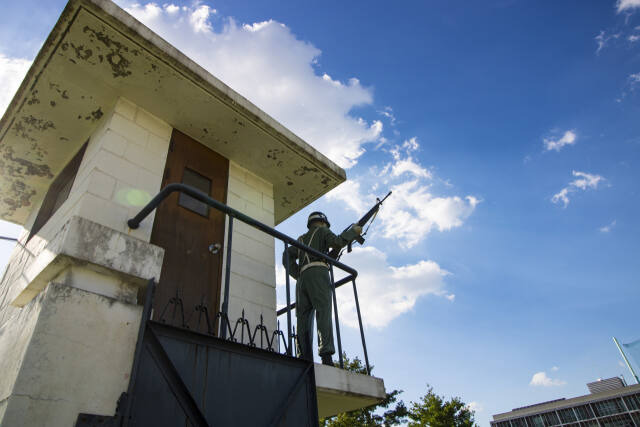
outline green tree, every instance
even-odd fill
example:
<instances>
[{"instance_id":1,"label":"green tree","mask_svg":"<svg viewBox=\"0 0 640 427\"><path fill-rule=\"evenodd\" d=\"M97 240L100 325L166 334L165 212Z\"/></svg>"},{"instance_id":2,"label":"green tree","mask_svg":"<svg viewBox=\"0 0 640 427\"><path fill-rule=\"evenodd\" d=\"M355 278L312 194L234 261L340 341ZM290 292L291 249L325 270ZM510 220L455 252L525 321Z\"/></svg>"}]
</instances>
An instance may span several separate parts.
<instances>
[{"instance_id":1,"label":"green tree","mask_svg":"<svg viewBox=\"0 0 640 427\"><path fill-rule=\"evenodd\" d=\"M337 416L321 419L320 424L321 427L362 427L385 426L391 426L403 424L406 420L408 412L406 407L403 401L398 401L398 396L403 390L394 390L387 394L383 401L369 407L345 413L338 414ZM351 360L343 352L344 369L354 372L366 374L366 367L358 357Z\"/></svg>"},{"instance_id":2,"label":"green tree","mask_svg":"<svg viewBox=\"0 0 640 427\"><path fill-rule=\"evenodd\" d=\"M433 427L471 427L475 426L474 413L460 398L456 397L447 400L442 396L435 394L432 387L428 386L427 393L417 402L411 402L411 407L408 414L410 427L426 426Z\"/></svg>"}]
</instances>

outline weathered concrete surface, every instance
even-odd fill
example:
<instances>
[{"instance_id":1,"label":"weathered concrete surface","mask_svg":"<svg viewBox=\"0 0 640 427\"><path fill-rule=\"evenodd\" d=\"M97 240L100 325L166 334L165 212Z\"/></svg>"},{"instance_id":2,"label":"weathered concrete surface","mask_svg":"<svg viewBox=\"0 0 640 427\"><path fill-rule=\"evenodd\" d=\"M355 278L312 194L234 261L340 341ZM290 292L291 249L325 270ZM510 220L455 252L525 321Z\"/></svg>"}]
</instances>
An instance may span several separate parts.
<instances>
[{"instance_id":1,"label":"weathered concrete surface","mask_svg":"<svg viewBox=\"0 0 640 427\"><path fill-rule=\"evenodd\" d=\"M109 415L115 412L117 399L127 387L142 308L138 305L126 304L116 300L81 290L82 283L75 283L71 286L51 282L41 295L29 304L35 309L22 320L14 319L0 329L0 388L0 401L4 402L4 413L0 409L0 427L37 426L68 427L73 425L79 412ZM5 381L5 372L11 372L15 379ZM34 332L22 334L20 328L25 326ZM19 365L17 376L13 374Z\"/></svg>"},{"instance_id":2,"label":"weathered concrete surface","mask_svg":"<svg viewBox=\"0 0 640 427\"><path fill-rule=\"evenodd\" d=\"M52 180L78 149L105 119L105 114L113 109L118 97L124 95L133 103L273 184L275 224L280 222L345 180L345 172L324 156L163 40L109 0L71 0L35 60L23 83L0 122L0 218L22 224L43 197Z\"/></svg>"},{"instance_id":3,"label":"weathered concrete surface","mask_svg":"<svg viewBox=\"0 0 640 427\"><path fill-rule=\"evenodd\" d=\"M13 311L7 308L8 303L15 307L22 307L34 298L47 284L69 266L81 266L93 272L92 280L78 283L92 283L90 291L124 301L135 303L137 290L151 278L160 278L164 249L129 236L81 217L73 216L46 245L35 253L29 244L19 247L10 260L6 271L0 286L1 303L0 308L0 325L2 325ZM80 274L78 269L73 269L67 274Z\"/></svg>"},{"instance_id":4,"label":"weathered concrete surface","mask_svg":"<svg viewBox=\"0 0 640 427\"><path fill-rule=\"evenodd\" d=\"M11 319L11 323L6 323L0 327L0 425L2 425L3 415L6 410L10 396L19 373L36 325L42 306L44 295L41 294L21 310L17 311Z\"/></svg>"},{"instance_id":5,"label":"weathered concrete surface","mask_svg":"<svg viewBox=\"0 0 640 427\"><path fill-rule=\"evenodd\" d=\"M318 408L320 417L326 417L376 404L386 397L383 379L356 373L325 365L314 364L316 386L318 395Z\"/></svg>"}]
</instances>

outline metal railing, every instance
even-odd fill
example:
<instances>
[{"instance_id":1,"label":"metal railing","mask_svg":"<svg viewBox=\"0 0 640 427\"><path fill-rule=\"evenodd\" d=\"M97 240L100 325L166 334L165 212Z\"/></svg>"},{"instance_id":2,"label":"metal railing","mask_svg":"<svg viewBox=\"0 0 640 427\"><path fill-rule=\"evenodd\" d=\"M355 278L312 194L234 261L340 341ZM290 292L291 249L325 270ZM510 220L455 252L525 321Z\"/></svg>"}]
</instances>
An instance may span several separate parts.
<instances>
[{"instance_id":1,"label":"metal railing","mask_svg":"<svg viewBox=\"0 0 640 427\"><path fill-rule=\"evenodd\" d=\"M327 255L299 242L295 239L232 208L212 198L203 192L185 184L173 183L166 186L134 217L126 222L131 229L137 229L142 221L164 200L171 194L175 192L183 193L229 216L227 236L225 283L225 289L223 298L219 336L226 339L231 330L228 319L230 274L232 247L233 223L236 219L273 237L283 242L285 251L286 297L287 306L277 311L277 316L287 314L287 341L285 348L287 355L293 356L293 340L295 335L292 330L291 311L296 307L296 303L291 301L288 254L288 247L293 246L324 261L329 265L338 351L340 367L344 369L344 364L336 295L336 288L350 282L352 283L367 373L371 374L363 328L356 284L357 271L350 267ZM334 266L345 272L347 276L335 282L334 275Z\"/></svg>"}]
</instances>

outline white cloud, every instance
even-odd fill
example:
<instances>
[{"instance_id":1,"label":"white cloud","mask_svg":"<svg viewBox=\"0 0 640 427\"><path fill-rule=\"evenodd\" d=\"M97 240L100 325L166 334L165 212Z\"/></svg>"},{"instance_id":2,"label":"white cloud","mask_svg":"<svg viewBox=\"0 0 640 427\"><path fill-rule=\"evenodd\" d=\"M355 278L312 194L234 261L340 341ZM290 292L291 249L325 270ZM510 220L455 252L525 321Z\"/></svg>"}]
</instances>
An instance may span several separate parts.
<instances>
[{"instance_id":1,"label":"white cloud","mask_svg":"<svg viewBox=\"0 0 640 427\"><path fill-rule=\"evenodd\" d=\"M560 139L544 138L543 142L546 150L548 151L551 150L560 151L563 147L567 145L572 145L576 143L577 137L575 130L567 130Z\"/></svg>"},{"instance_id":2,"label":"white cloud","mask_svg":"<svg viewBox=\"0 0 640 427\"><path fill-rule=\"evenodd\" d=\"M559 369L559 367L555 366L554 365L551 369L551 371L557 372Z\"/></svg>"},{"instance_id":3,"label":"white cloud","mask_svg":"<svg viewBox=\"0 0 640 427\"><path fill-rule=\"evenodd\" d=\"M601 30L599 34L594 38L597 44L596 54L598 54L607 46L608 42L612 39L618 39L621 35L621 33L609 34L608 36L606 32L607 31Z\"/></svg>"},{"instance_id":4,"label":"white cloud","mask_svg":"<svg viewBox=\"0 0 640 427\"><path fill-rule=\"evenodd\" d=\"M632 74L628 77L631 84L634 85L632 84L640 83L640 72L638 73Z\"/></svg>"},{"instance_id":5,"label":"white cloud","mask_svg":"<svg viewBox=\"0 0 640 427\"><path fill-rule=\"evenodd\" d=\"M616 3L617 12L619 13L625 11L630 11L637 8L640 8L640 0L618 0L617 5Z\"/></svg>"},{"instance_id":6,"label":"white cloud","mask_svg":"<svg viewBox=\"0 0 640 427\"><path fill-rule=\"evenodd\" d=\"M392 194L386 201L378 216L381 225L383 237L398 241L401 247L410 248L416 245L432 230L447 231L461 226L472 213L480 202L477 198L470 196L462 198L458 196L438 197L431 193L428 185L422 185L416 178L396 184L390 187ZM353 181L348 181L328 194L328 199L345 203L347 207L359 214L365 213L365 206L373 205L375 199L374 195L364 196L360 193L360 184Z\"/></svg>"},{"instance_id":7,"label":"white cloud","mask_svg":"<svg viewBox=\"0 0 640 427\"><path fill-rule=\"evenodd\" d=\"M439 266L436 262L429 260L422 260L415 264L410 264L398 267L389 265L386 254L373 246L355 247L349 255L348 264L359 272L356 282L358 289L359 300L364 324L371 327L380 328L387 326L393 319L413 309L418 299L427 295L441 296L450 300L449 295L445 290L444 277L450 274ZM357 328L358 322L352 288L349 283L338 289L337 297L341 323Z\"/></svg>"},{"instance_id":8,"label":"white cloud","mask_svg":"<svg viewBox=\"0 0 640 427\"><path fill-rule=\"evenodd\" d=\"M20 84L24 78L30 66L32 61L25 59L8 57L0 53L0 116L2 116L15 94Z\"/></svg>"},{"instance_id":9,"label":"white cloud","mask_svg":"<svg viewBox=\"0 0 640 427\"><path fill-rule=\"evenodd\" d=\"M598 185L604 178L599 175L595 175L583 172L576 171L572 171L573 176L580 177L569 184L580 189L585 190L588 188L596 189Z\"/></svg>"},{"instance_id":10,"label":"white cloud","mask_svg":"<svg viewBox=\"0 0 640 427\"><path fill-rule=\"evenodd\" d=\"M569 194L578 190L597 189L598 185L606 179L602 176L576 171L572 171L573 176L578 178L569 183L568 187L565 187L559 192L552 196L551 201L556 204L562 202L564 207L567 207L570 201Z\"/></svg>"},{"instance_id":11,"label":"white cloud","mask_svg":"<svg viewBox=\"0 0 640 427\"><path fill-rule=\"evenodd\" d=\"M370 171L370 177L360 177L346 182L328 194L328 199L345 203L347 207L359 214L364 213L375 201L375 197L372 193L380 182L393 192L378 215L382 230L381 235L386 238L395 240L404 248L411 248L421 241L431 230L447 231L462 225L475 209L480 200L473 196L438 196L434 194L431 181L433 177L431 172L410 156L420 148L416 138L411 138L389 149L392 159L381 171L374 169ZM359 184L369 178L376 183L365 195Z\"/></svg>"},{"instance_id":12,"label":"white cloud","mask_svg":"<svg viewBox=\"0 0 640 427\"><path fill-rule=\"evenodd\" d=\"M534 374L530 382L530 386L541 386L545 387L558 386L566 385L566 381L561 380L557 379L553 379L547 376L547 374L543 371Z\"/></svg>"},{"instance_id":13,"label":"white cloud","mask_svg":"<svg viewBox=\"0 0 640 427\"><path fill-rule=\"evenodd\" d=\"M154 3L138 4L130 1L120 0L120 4L130 13L202 66L343 167L352 167L364 152L364 144L379 140L383 127L382 122L377 120L369 122L350 113L355 107L371 105L373 101L372 89L363 86L355 77L344 82L332 78L326 73L317 73L315 68L322 52L311 44L297 38L286 25L272 20L242 25L237 24L232 18L221 17L210 7L197 3L193 6L179 8L173 5L158 6Z\"/></svg>"},{"instance_id":14,"label":"white cloud","mask_svg":"<svg viewBox=\"0 0 640 427\"><path fill-rule=\"evenodd\" d=\"M177 6L173 4L167 4L169 5L165 5L165 10L169 13L175 13L179 11L180 10L179 6Z\"/></svg>"},{"instance_id":15,"label":"white cloud","mask_svg":"<svg viewBox=\"0 0 640 427\"><path fill-rule=\"evenodd\" d=\"M557 203L562 202L565 208L569 203L570 201L567 196L570 190L567 186L559 192L552 196L552 199L551 199L553 203Z\"/></svg>"},{"instance_id":16,"label":"white cloud","mask_svg":"<svg viewBox=\"0 0 640 427\"><path fill-rule=\"evenodd\" d=\"M599 228L599 231L603 233L607 233L611 231L616 224L616 220L613 220L612 222L604 226Z\"/></svg>"},{"instance_id":17,"label":"white cloud","mask_svg":"<svg viewBox=\"0 0 640 427\"><path fill-rule=\"evenodd\" d=\"M400 240L402 246L409 248L413 247L425 236L434 229L445 231L461 226L464 220L469 217L480 201L471 195L464 198L458 196L446 197L436 197L429 190L428 186L420 185L417 180L411 180L396 185L390 188L393 192L392 196L387 200L385 208L379 214L383 227L383 235L388 238L394 238Z\"/></svg>"},{"instance_id":18,"label":"white cloud","mask_svg":"<svg viewBox=\"0 0 640 427\"><path fill-rule=\"evenodd\" d=\"M330 201L339 201L345 203L347 207L359 215L364 214L370 207L366 206L364 198L360 194L360 182L352 180L348 180L341 184L328 193L326 197Z\"/></svg>"},{"instance_id":19,"label":"white cloud","mask_svg":"<svg viewBox=\"0 0 640 427\"><path fill-rule=\"evenodd\" d=\"M431 295L441 297L453 303L456 296L447 292L444 278L450 273L440 267L435 261L423 260L413 264L394 266L389 264L385 253L373 246L355 247L349 255L348 264L359 272L356 281L363 325L382 329L399 316L413 309L419 298ZM359 327L353 291L350 282L336 290L340 323L353 328ZM285 275L284 268L276 263L276 280L278 291L277 308L283 308L286 304ZM291 298L295 301L295 280L291 279ZM345 276L336 269L336 281Z\"/></svg>"},{"instance_id":20,"label":"white cloud","mask_svg":"<svg viewBox=\"0 0 640 427\"><path fill-rule=\"evenodd\" d=\"M417 177L430 178L432 177L431 172L417 164L411 157L401 160L397 161L392 167L391 172L393 176L400 176L405 173L408 173Z\"/></svg>"},{"instance_id":21,"label":"white cloud","mask_svg":"<svg viewBox=\"0 0 640 427\"><path fill-rule=\"evenodd\" d=\"M602 49L606 46L607 39L605 34L606 34L604 30L601 30L599 34L595 37L596 42L598 46L597 47L596 54L599 54Z\"/></svg>"},{"instance_id":22,"label":"white cloud","mask_svg":"<svg viewBox=\"0 0 640 427\"><path fill-rule=\"evenodd\" d=\"M275 267L276 285L277 288L284 288L286 284L286 280L285 269L281 262L280 261L280 256L281 254L276 253L276 263Z\"/></svg>"},{"instance_id":23,"label":"white cloud","mask_svg":"<svg viewBox=\"0 0 640 427\"><path fill-rule=\"evenodd\" d=\"M209 15L216 12L215 10L206 5L199 5L190 13L189 20L191 26L196 33L200 32L205 33L209 33L212 31L212 27L209 21Z\"/></svg>"},{"instance_id":24,"label":"white cloud","mask_svg":"<svg viewBox=\"0 0 640 427\"><path fill-rule=\"evenodd\" d=\"M477 413L482 412L484 408L483 407L479 402L473 401L467 405L468 409L472 411Z\"/></svg>"},{"instance_id":25,"label":"white cloud","mask_svg":"<svg viewBox=\"0 0 640 427\"><path fill-rule=\"evenodd\" d=\"M639 40L640 40L640 35L632 35L628 36L628 41L632 42L633 43Z\"/></svg>"},{"instance_id":26,"label":"white cloud","mask_svg":"<svg viewBox=\"0 0 640 427\"><path fill-rule=\"evenodd\" d=\"M390 106L386 106L383 110L377 112L387 118L392 126L395 125L396 119L395 115L393 114L393 110Z\"/></svg>"}]
</instances>

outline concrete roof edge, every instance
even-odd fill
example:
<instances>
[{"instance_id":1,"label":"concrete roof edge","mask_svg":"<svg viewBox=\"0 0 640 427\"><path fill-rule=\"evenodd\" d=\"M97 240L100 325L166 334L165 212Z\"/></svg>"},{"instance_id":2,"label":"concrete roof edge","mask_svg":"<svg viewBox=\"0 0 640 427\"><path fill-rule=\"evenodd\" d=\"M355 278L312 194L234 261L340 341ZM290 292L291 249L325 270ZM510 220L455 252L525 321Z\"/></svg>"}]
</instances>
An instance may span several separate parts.
<instances>
[{"instance_id":1,"label":"concrete roof edge","mask_svg":"<svg viewBox=\"0 0 640 427\"><path fill-rule=\"evenodd\" d=\"M189 58L110 0L69 0L49 35L36 56L26 75L0 120L0 139L9 128L14 116L26 99L26 93L36 82L40 73L49 60L49 56L67 30L69 24L80 7L84 6L95 12L101 13L109 20L109 24L130 32L129 36L134 35L138 36L147 48L173 66L186 77L209 87L213 95L225 98L228 104L238 108L239 112L271 134L294 151L316 164L340 182L346 181L346 172L339 166L238 93Z\"/></svg>"},{"instance_id":2,"label":"concrete roof edge","mask_svg":"<svg viewBox=\"0 0 640 427\"><path fill-rule=\"evenodd\" d=\"M224 99L246 117L303 157L320 167L340 182L346 181L346 172L342 168L255 105L188 57L179 50L129 14L110 0L71 0L70 3L76 3L106 14L106 18L111 18L109 24L136 35L147 44L146 48L153 52L156 56L173 66L179 72L196 83L203 85L213 95Z\"/></svg>"}]
</instances>

